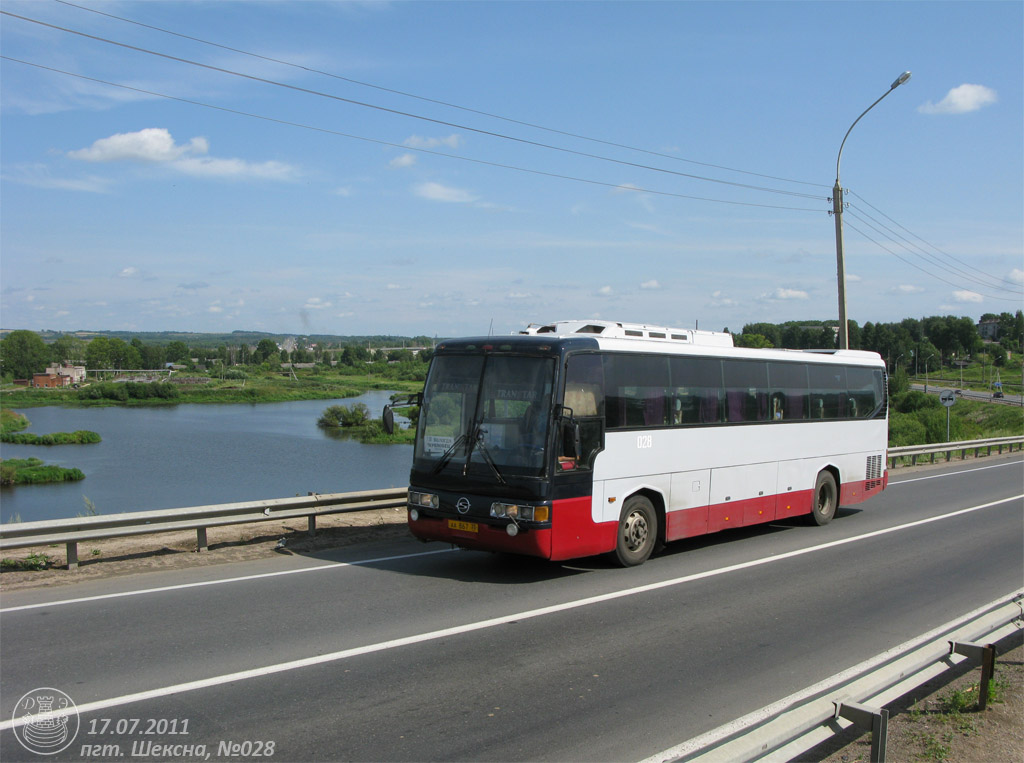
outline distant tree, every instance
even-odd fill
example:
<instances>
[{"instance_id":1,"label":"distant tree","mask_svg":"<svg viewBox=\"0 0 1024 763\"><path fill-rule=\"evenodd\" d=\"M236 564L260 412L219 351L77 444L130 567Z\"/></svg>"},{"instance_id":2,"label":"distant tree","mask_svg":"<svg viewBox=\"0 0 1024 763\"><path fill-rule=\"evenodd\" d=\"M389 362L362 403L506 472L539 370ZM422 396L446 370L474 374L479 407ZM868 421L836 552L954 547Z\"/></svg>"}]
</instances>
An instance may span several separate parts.
<instances>
[{"instance_id":1,"label":"distant tree","mask_svg":"<svg viewBox=\"0 0 1024 763\"><path fill-rule=\"evenodd\" d=\"M179 340L169 342L165 351L166 361L173 363L188 363L191 358L191 354L187 345L183 342Z\"/></svg>"},{"instance_id":2,"label":"distant tree","mask_svg":"<svg viewBox=\"0 0 1024 763\"><path fill-rule=\"evenodd\" d=\"M42 373L50 359L50 351L39 335L34 332L26 330L14 330L0 342L0 367L4 378L29 378L35 373Z\"/></svg>"},{"instance_id":3,"label":"distant tree","mask_svg":"<svg viewBox=\"0 0 1024 763\"><path fill-rule=\"evenodd\" d=\"M50 350L53 361L59 363L68 363L81 362L84 358L85 349L86 343L81 338L67 334L61 334L50 346Z\"/></svg>"},{"instance_id":4,"label":"distant tree","mask_svg":"<svg viewBox=\"0 0 1024 763\"><path fill-rule=\"evenodd\" d=\"M86 345L85 356L86 366L91 369L98 369L113 368L111 357L110 339L103 336L96 336Z\"/></svg>"},{"instance_id":5,"label":"distant tree","mask_svg":"<svg viewBox=\"0 0 1024 763\"><path fill-rule=\"evenodd\" d=\"M279 351L275 342L267 337L260 340L252 357L254 363L260 364L267 360L273 356L279 356Z\"/></svg>"},{"instance_id":6,"label":"distant tree","mask_svg":"<svg viewBox=\"0 0 1024 763\"><path fill-rule=\"evenodd\" d=\"M761 334L751 333L744 333L734 337L734 342L736 346L750 348L772 348L773 346L767 337Z\"/></svg>"}]
</instances>

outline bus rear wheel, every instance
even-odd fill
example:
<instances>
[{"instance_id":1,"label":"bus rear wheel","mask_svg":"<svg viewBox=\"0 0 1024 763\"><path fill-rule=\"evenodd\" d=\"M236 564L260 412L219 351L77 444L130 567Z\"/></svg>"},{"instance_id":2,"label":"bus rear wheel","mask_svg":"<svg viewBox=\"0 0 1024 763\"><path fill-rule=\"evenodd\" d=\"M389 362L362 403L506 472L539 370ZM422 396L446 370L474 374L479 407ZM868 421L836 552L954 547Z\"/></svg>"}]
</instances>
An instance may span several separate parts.
<instances>
[{"instance_id":1,"label":"bus rear wheel","mask_svg":"<svg viewBox=\"0 0 1024 763\"><path fill-rule=\"evenodd\" d=\"M818 474L816 481L812 506L811 518L814 524L821 526L828 524L834 518L838 504L838 492L835 479L831 472L823 471Z\"/></svg>"},{"instance_id":2,"label":"bus rear wheel","mask_svg":"<svg viewBox=\"0 0 1024 763\"><path fill-rule=\"evenodd\" d=\"M640 565L648 559L656 546L658 535L658 523L657 514L650 500L642 496L633 496L625 502L620 516L615 554L618 562L625 567Z\"/></svg>"}]
</instances>

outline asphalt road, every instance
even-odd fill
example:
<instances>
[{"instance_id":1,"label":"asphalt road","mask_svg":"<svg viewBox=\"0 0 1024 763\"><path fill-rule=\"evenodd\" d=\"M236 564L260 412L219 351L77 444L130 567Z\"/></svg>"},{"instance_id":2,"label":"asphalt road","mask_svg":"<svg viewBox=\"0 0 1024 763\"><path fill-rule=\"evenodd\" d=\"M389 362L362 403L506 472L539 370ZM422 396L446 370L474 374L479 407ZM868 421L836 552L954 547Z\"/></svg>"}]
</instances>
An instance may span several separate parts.
<instances>
[{"instance_id":1,"label":"asphalt road","mask_svg":"<svg viewBox=\"0 0 1024 763\"><path fill-rule=\"evenodd\" d=\"M70 695L80 710L76 740L49 760L160 758L225 760L634 760L644 758L777 700L1021 587L1024 577L1024 464L1018 454L895 474L885 494L840 513L823 529L789 521L677 543L639 568L622 570L600 557L563 564L455 550L410 540L177 572L153 573L62 587L11 592L0 600L0 759L41 760L22 748L9 724L24 693L48 686Z\"/></svg>"}]
</instances>

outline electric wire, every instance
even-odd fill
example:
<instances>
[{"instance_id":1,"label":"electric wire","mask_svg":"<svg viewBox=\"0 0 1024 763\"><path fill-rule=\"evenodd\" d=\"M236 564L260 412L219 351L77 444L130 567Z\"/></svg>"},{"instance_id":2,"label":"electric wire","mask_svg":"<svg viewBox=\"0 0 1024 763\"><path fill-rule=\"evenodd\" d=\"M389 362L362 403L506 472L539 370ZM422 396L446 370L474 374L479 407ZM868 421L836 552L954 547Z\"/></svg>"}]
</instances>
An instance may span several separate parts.
<instances>
[{"instance_id":1,"label":"electric wire","mask_svg":"<svg viewBox=\"0 0 1024 763\"><path fill-rule=\"evenodd\" d=\"M921 259L926 259L941 267L957 271L965 278L985 288L998 290L1014 294L1020 297L1024 296L1024 291L1013 289L979 279L969 272L943 261L905 239L901 236L870 215L861 211L860 214L851 210L846 213L858 219L891 242L901 247L909 253Z\"/></svg>"},{"instance_id":2,"label":"electric wire","mask_svg":"<svg viewBox=\"0 0 1024 763\"><path fill-rule=\"evenodd\" d=\"M453 109L563 136L676 161L783 182L826 188L831 187L824 184L792 179L679 157L674 155L575 133L456 104L340 75L311 67L214 42L84 6L64 0L54 0L58 3L148 29L235 53L325 76L349 83Z\"/></svg>"},{"instance_id":3,"label":"electric wire","mask_svg":"<svg viewBox=\"0 0 1024 763\"><path fill-rule=\"evenodd\" d=\"M96 83L197 106L222 112L355 140L497 168L624 191L739 206L819 213L820 209L782 206L696 196L629 185L607 182L502 163L431 150L343 132L331 129L234 109L87 76L0 54L1 59Z\"/></svg>"},{"instance_id":4,"label":"electric wire","mask_svg":"<svg viewBox=\"0 0 1024 763\"><path fill-rule=\"evenodd\" d=\"M734 187L807 199L824 200L821 196L758 186L696 175L575 150L439 119L424 116L365 102L211 65L117 41L0 10L0 14L103 43L189 65L301 93L325 98L382 112L419 120L532 146L629 167Z\"/></svg>"},{"instance_id":5,"label":"electric wire","mask_svg":"<svg viewBox=\"0 0 1024 763\"><path fill-rule=\"evenodd\" d=\"M917 269L933 278L953 287L957 289L965 289L964 285L955 283L944 278L918 265L912 261L905 258L871 237L852 224L848 223L843 223L848 227L860 235L868 241L874 244L884 251L910 266ZM967 290L980 296L1001 301L1008 301L1019 302L1019 300L1007 297L1001 297L983 293L970 288Z\"/></svg>"},{"instance_id":6,"label":"electric wire","mask_svg":"<svg viewBox=\"0 0 1024 763\"><path fill-rule=\"evenodd\" d=\"M937 247L911 231L878 208L873 205L861 195L850 190L850 193L858 198L866 205L914 238L944 256L981 273L992 280L1011 285L1013 291L1021 291L1021 286L1006 278L989 274L950 254Z\"/></svg>"}]
</instances>

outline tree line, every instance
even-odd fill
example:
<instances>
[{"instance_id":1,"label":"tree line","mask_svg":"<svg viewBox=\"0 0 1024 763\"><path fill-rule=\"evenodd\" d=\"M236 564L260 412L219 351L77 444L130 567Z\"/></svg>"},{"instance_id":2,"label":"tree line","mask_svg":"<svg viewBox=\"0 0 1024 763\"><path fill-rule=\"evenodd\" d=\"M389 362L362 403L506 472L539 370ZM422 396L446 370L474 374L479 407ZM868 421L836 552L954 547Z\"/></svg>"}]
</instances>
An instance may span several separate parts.
<instances>
[{"instance_id":1,"label":"tree line","mask_svg":"<svg viewBox=\"0 0 1024 763\"><path fill-rule=\"evenodd\" d=\"M977 325L970 317L934 316L921 319L907 318L899 322L887 323L866 322L862 327L855 321L849 321L849 348L878 352L892 368L900 366L921 372L937 370L944 364L974 356L983 351L989 354L993 363L999 367L1006 364L1009 353L1024 351L1024 313L1019 310L1015 313L983 314L981 322L994 321L999 327L997 342L983 342ZM790 321L779 324L761 322L746 324L734 340L739 347L771 347L793 349L828 349L837 347L835 321Z\"/></svg>"},{"instance_id":2,"label":"tree line","mask_svg":"<svg viewBox=\"0 0 1024 763\"><path fill-rule=\"evenodd\" d=\"M326 366L333 365L350 368L395 364L403 365L405 375L425 369L432 353L429 349L416 354L409 350L397 349L375 353L363 345L350 344L335 346L319 343L304 346L298 345L292 350L281 349L273 339L263 338L254 346L244 342L238 345L190 346L180 340L173 340L165 344L147 343L136 337L127 342L119 337L97 336L87 341L74 335L64 334L47 344L37 332L17 329L0 341L0 374L5 382L29 377L54 364L84 365L87 369L152 370L165 368L167 364L226 368L237 366L267 366L271 368L280 363L309 363Z\"/></svg>"}]
</instances>

